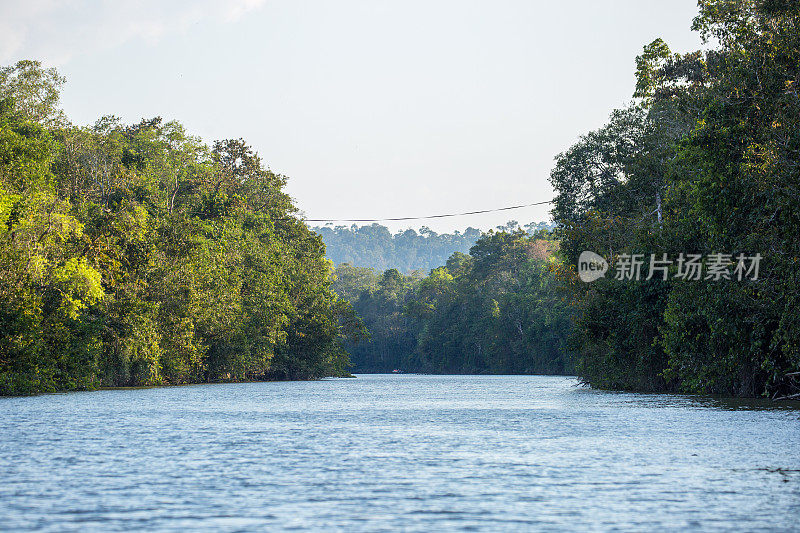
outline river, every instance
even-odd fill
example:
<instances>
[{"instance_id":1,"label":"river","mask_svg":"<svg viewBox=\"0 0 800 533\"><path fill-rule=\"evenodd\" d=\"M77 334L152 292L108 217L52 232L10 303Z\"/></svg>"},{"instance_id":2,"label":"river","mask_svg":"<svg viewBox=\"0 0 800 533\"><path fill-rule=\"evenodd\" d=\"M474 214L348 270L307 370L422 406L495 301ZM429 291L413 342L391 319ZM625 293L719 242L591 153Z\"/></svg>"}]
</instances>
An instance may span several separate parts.
<instances>
[{"instance_id":1,"label":"river","mask_svg":"<svg viewBox=\"0 0 800 533\"><path fill-rule=\"evenodd\" d=\"M573 377L361 375L355 379L208 385L73 393L21 398L0 398L0 529L18 531L126 531L134 529L174 531L239 531L308 530L371 531L642 530L786 531L800 529L800 410L757 401L748 402L699 397L604 392L581 387Z\"/></svg>"}]
</instances>

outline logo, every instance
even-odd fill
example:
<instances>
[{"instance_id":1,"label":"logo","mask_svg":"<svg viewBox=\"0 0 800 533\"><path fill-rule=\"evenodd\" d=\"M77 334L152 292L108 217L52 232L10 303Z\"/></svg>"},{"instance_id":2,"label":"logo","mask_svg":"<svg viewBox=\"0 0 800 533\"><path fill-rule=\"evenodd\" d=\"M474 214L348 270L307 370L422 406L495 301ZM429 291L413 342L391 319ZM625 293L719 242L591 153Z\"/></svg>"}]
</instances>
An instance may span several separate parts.
<instances>
[{"instance_id":1,"label":"logo","mask_svg":"<svg viewBox=\"0 0 800 533\"><path fill-rule=\"evenodd\" d=\"M670 279L686 281L708 280L717 282L726 281L758 280L761 261L764 257L759 253L749 256L744 253L735 254L715 252L707 255L688 253L680 253L672 260L667 253L661 253L660 257L654 253L650 254L648 262L644 253L632 254L620 253L611 260L615 271L614 280L643 280L659 279L663 281ZM591 282L603 277L609 269L609 262L599 255L590 251L583 251L578 258L578 276L584 282Z\"/></svg>"},{"instance_id":2,"label":"logo","mask_svg":"<svg viewBox=\"0 0 800 533\"><path fill-rule=\"evenodd\" d=\"M584 282L592 282L604 276L609 267L608 263L602 256L590 251L583 251L580 255L578 261L578 274L580 279Z\"/></svg>"}]
</instances>

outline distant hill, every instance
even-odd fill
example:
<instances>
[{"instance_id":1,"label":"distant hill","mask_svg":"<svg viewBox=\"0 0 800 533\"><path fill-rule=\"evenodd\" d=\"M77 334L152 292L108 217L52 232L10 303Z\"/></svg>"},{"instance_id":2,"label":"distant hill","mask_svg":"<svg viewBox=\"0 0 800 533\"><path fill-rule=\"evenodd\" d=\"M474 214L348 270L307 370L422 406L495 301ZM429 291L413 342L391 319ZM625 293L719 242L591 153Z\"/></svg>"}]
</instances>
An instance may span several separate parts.
<instances>
[{"instance_id":1,"label":"distant hill","mask_svg":"<svg viewBox=\"0 0 800 533\"><path fill-rule=\"evenodd\" d=\"M311 229L321 235L327 247L327 256L336 265L347 263L355 266L372 268L379 272L393 268L407 274L419 269L425 273L434 268L444 265L448 258L455 252L467 253L482 234L481 230L470 227L461 232L438 234L426 227L421 228L419 232L410 229L392 234L386 226L375 223L367 226L331 226L315 227ZM504 226L497 228L507 231L523 229L531 233L540 229L552 229L553 225L544 222L527 224L521 227L517 221L510 221Z\"/></svg>"}]
</instances>

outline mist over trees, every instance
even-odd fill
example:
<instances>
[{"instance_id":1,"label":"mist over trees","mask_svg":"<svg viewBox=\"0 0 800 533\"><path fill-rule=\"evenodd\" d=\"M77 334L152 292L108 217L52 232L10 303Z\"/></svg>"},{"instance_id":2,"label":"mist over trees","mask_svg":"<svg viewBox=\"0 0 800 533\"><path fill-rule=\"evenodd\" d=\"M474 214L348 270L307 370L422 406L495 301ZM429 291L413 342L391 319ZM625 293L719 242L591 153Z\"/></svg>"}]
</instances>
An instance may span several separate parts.
<instances>
[{"instance_id":1,"label":"mist over trees","mask_svg":"<svg viewBox=\"0 0 800 533\"><path fill-rule=\"evenodd\" d=\"M443 265L454 252L467 253L482 234L480 230L470 227L463 231L439 234L423 226L418 233L415 229L409 229L392 234L388 228L376 223L368 225L335 226L327 225L312 229L321 236L327 247L327 256L337 265L344 263L357 266L372 268L378 271L394 268L405 274L418 270L424 273ZM524 229L530 233L546 228L551 230L552 224L541 222L525 224ZM520 229L519 222L510 221L497 229L505 231L514 231Z\"/></svg>"}]
</instances>

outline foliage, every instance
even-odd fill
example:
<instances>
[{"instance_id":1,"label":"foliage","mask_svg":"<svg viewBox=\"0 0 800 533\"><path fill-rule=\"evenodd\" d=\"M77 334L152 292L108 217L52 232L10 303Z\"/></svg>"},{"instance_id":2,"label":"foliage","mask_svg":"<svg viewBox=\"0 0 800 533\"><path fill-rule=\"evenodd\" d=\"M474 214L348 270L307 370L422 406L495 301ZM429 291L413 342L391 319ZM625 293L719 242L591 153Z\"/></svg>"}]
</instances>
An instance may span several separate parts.
<instances>
[{"instance_id":1,"label":"foliage","mask_svg":"<svg viewBox=\"0 0 800 533\"><path fill-rule=\"evenodd\" d=\"M211 148L186 133L181 123L151 119L128 127L113 117L104 117L93 127L68 126L55 106L62 79L53 69L43 70L38 62L24 61L0 71L0 331L0 394L20 394L113 386L128 386L256 379L303 379L347 374L348 360L341 343L343 335L363 329L348 303L332 292L331 263L324 257L325 245L298 217L290 198L282 190L286 179L265 169L258 155L242 140L217 141Z\"/></svg>"},{"instance_id":2,"label":"foliage","mask_svg":"<svg viewBox=\"0 0 800 533\"><path fill-rule=\"evenodd\" d=\"M566 341L569 324L569 311L555 276L559 263L553 255L557 245L546 231L533 236L517 232L491 232L482 236L470 250L470 255L455 252L444 266L434 269L425 277L418 275L405 276L393 268L378 276L372 270L344 265L337 266L335 287L350 299L371 335L370 342L350 347L356 371L383 372L394 370L439 373L565 373L571 370Z\"/></svg>"},{"instance_id":3,"label":"foliage","mask_svg":"<svg viewBox=\"0 0 800 533\"><path fill-rule=\"evenodd\" d=\"M796 86L800 83L800 6L785 0L701 0L693 27L719 44L715 50L674 55L660 39L647 46L637 61L636 104L614 113L608 126L586 136L558 158L551 180L557 192L553 218L562 225L562 247L568 264L574 264L581 250L592 250L613 259L621 253L701 253L760 254L765 257L758 280L707 281L651 280L637 283L602 280L587 285L575 281L575 272L565 268L563 278L577 315L572 341L580 374L595 386L659 391L670 390L747 396L789 393L786 374L800 370L800 325L797 312L800 218L800 97Z\"/></svg>"},{"instance_id":4,"label":"foliage","mask_svg":"<svg viewBox=\"0 0 800 533\"><path fill-rule=\"evenodd\" d=\"M451 234L439 234L426 227L421 228L420 232L410 229L393 234L384 226L375 223L365 226L327 226L313 228L326 243L328 257L337 265L346 263L360 267L366 267L381 271L391 268L396 268L401 272L409 274L417 270L425 272L440 266L455 252L466 253L481 235L481 231L471 227L462 232L456 231ZM529 234L542 229L551 229L547 223L532 223L525 226ZM512 221L498 229L512 231L519 228L517 221Z\"/></svg>"}]
</instances>

